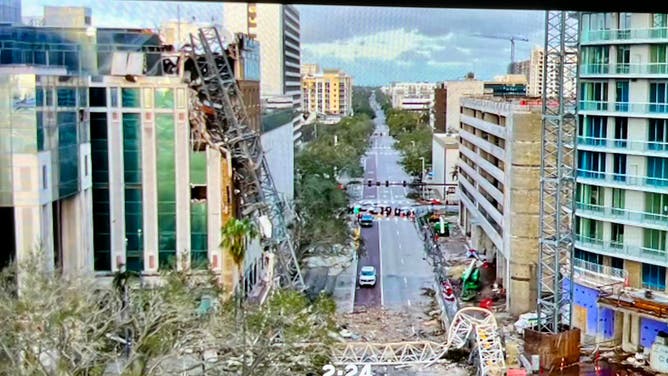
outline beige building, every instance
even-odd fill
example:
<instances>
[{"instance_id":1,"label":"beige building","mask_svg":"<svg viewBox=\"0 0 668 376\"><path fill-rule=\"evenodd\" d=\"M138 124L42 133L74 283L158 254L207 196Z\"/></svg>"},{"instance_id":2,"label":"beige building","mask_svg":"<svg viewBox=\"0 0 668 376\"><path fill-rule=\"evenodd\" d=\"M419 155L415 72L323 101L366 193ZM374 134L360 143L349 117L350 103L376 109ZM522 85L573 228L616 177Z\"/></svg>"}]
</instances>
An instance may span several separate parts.
<instances>
[{"instance_id":1,"label":"beige building","mask_svg":"<svg viewBox=\"0 0 668 376\"><path fill-rule=\"evenodd\" d=\"M305 67L308 73L302 74L302 98L304 111L311 113L341 116L347 116L352 114L352 77L339 69L325 69L321 71L317 65L315 67L309 66Z\"/></svg>"},{"instance_id":2,"label":"beige building","mask_svg":"<svg viewBox=\"0 0 668 376\"><path fill-rule=\"evenodd\" d=\"M534 310L537 296L536 267L538 259L540 174L541 136L541 108L539 104L514 99L510 100L488 96L461 99L461 120L459 154L459 173L460 223L473 248L486 255L487 259L496 261L497 278L508 291L507 307L514 315Z\"/></svg>"},{"instance_id":3,"label":"beige building","mask_svg":"<svg viewBox=\"0 0 668 376\"><path fill-rule=\"evenodd\" d=\"M84 28L92 25L92 13L91 8L85 7L71 7L49 6L44 6L44 21L43 25L49 27L65 27Z\"/></svg>"}]
</instances>

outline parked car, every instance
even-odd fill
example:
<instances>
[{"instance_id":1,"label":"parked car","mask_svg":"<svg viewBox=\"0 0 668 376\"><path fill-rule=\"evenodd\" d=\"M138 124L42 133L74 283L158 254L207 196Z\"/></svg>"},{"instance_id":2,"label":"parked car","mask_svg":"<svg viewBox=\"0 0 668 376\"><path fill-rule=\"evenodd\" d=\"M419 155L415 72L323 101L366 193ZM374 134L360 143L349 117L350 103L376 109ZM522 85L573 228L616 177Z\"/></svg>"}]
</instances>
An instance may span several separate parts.
<instances>
[{"instance_id":1,"label":"parked car","mask_svg":"<svg viewBox=\"0 0 668 376\"><path fill-rule=\"evenodd\" d=\"M362 286L375 286L376 282L376 272L375 267L371 266L363 266L361 269L359 277L359 285Z\"/></svg>"}]
</instances>

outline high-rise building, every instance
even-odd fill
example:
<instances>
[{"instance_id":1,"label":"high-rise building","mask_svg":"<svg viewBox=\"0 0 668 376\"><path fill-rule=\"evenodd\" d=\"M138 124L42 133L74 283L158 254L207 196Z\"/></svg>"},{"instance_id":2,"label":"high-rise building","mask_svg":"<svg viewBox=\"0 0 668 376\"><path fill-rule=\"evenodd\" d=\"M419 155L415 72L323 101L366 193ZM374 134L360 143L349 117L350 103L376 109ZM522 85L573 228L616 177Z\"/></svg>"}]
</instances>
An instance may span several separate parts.
<instances>
[{"instance_id":1,"label":"high-rise building","mask_svg":"<svg viewBox=\"0 0 668 376\"><path fill-rule=\"evenodd\" d=\"M348 116L352 114L352 77L340 70L336 69L325 69L321 71L317 67L314 73L310 73L315 70L308 66L308 73L302 75L302 87L303 91L302 96L304 111L310 113L333 115L339 117Z\"/></svg>"},{"instance_id":2,"label":"high-rise building","mask_svg":"<svg viewBox=\"0 0 668 376\"><path fill-rule=\"evenodd\" d=\"M462 99L459 138L459 223L474 249L496 265L496 276L507 290L507 308L514 314L521 314L535 309L537 297L537 273L539 229L538 224L540 188L541 146L541 102L531 103L527 99L481 96Z\"/></svg>"},{"instance_id":3,"label":"high-rise building","mask_svg":"<svg viewBox=\"0 0 668 376\"><path fill-rule=\"evenodd\" d=\"M651 347L660 331L668 331L663 313L668 309L666 271L668 264L668 94L668 14L584 13L581 19L580 90L575 221L574 282L576 286L572 311L575 325L585 334L603 339L616 339L627 352Z\"/></svg>"},{"instance_id":4,"label":"high-rise building","mask_svg":"<svg viewBox=\"0 0 668 376\"><path fill-rule=\"evenodd\" d=\"M260 42L261 68L261 94L265 107L269 110L281 109L285 110L286 104L290 105L293 112L293 128L295 141L299 139L303 122L300 78L300 67L301 63L300 48L300 26L299 13L295 6L289 5L262 3L230 3L226 2L223 6L223 26L232 32L239 32L246 33Z\"/></svg>"},{"instance_id":5,"label":"high-rise building","mask_svg":"<svg viewBox=\"0 0 668 376\"><path fill-rule=\"evenodd\" d=\"M0 22L7 23L17 24L21 24L22 20L22 13L21 0L0 0Z\"/></svg>"}]
</instances>

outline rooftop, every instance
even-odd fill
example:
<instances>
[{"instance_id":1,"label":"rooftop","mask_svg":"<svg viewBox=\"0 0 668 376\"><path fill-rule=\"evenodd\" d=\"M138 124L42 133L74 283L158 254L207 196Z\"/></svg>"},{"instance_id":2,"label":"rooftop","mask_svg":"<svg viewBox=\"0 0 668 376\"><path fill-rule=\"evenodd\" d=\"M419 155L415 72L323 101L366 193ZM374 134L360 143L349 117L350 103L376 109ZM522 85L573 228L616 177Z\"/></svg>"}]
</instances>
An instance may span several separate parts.
<instances>
[{"instance_id":1,"label":"rooftop","mask_svg":"<svg viewBox=\"0 0 668 376\"><path fill-rule=\"evenodd\" d=\"M496 112L502 112L506 113L515 112L542 112L542 100L540 97L520 96L505 97L489 95L475 95L462 98L460 102L462 106L486 107L484 108L489 109L495 108Z\"/></svg>"}]
</instances>

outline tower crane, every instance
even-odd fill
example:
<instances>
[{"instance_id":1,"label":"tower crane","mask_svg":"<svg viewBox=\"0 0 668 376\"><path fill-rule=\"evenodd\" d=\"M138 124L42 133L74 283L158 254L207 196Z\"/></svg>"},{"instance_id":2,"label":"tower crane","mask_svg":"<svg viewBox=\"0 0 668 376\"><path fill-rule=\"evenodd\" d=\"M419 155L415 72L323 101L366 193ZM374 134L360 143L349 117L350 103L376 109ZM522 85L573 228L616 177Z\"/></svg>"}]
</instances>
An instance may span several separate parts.
<instances>
[{"instance_id":1,"label":"tower crane","mask_svg":"<svg viewBox=\"0 0 668 376\"><path fill-rule=\"evenodd\" d=\"M522 41L527 42L530 40L526 37L522 36L511 36L495 35L479 34L475 34L475 36L483 38L498 39L509 40L511 44L511 53L510 64L511 62L510 68L515 61L515 41Z\"/></svg>"}]
</instances>

